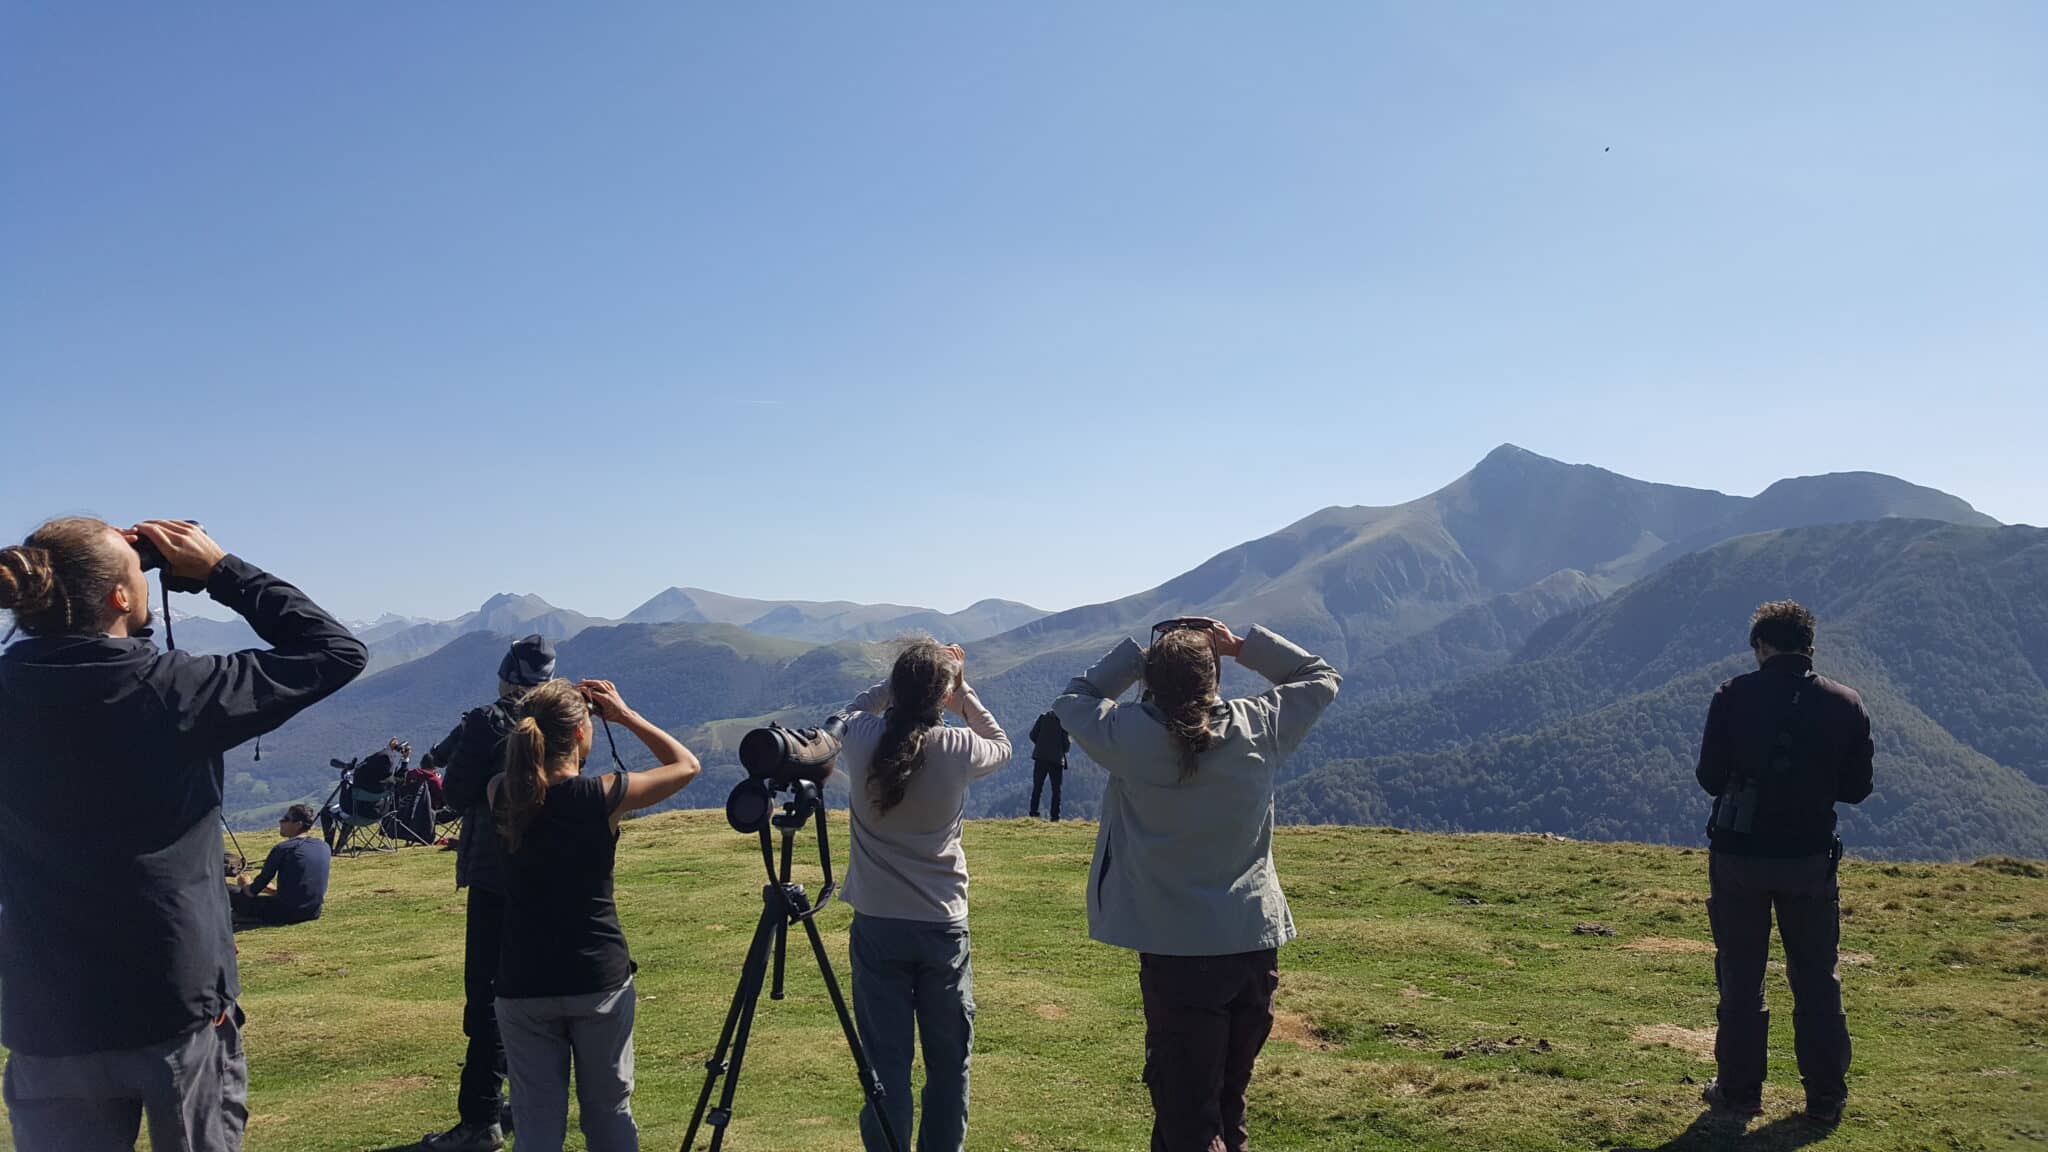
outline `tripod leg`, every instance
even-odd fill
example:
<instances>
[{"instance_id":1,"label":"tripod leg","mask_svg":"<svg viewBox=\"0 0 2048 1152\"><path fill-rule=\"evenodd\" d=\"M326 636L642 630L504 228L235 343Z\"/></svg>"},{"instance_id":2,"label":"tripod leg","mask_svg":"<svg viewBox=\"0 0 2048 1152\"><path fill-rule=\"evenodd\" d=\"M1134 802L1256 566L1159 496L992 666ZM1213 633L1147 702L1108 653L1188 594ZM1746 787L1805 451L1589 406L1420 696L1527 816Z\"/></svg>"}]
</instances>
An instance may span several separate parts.
<instances>
[{"instance_id":1,"label":"tripod leg","mask_svg":"<svg viewBox=\"0 0 2048 1152\"><path fill-rule=\"evenodd\" d=\"M896 1134L884 1107L885 1092L877 1074L870 1065L814 918L807 917L802 920L826 986L856 1065L863 1091L881 1129L888 1147L893 1152L901 1152L903 1145Z\"/></svg>"},{"instance_id":2,"label":"tripod leg","mask_svg":"<svg viewBox=\"0 0 2048 1152\"><path fill-rule=\"evenodd\" d=\"M707 1073L682 1146L682 1152L691 1152L711 1098L721 1076L726 1076L725 1089L721 1097L719 1114L713 1115L714 1147L721 1138L730 1110L738 1068L737 1055L729 1066L726 1057L736 1049L743 1050L751 1026L753 1011L760 992L765 966L768 935L783 919L774 901L767 901L742 967L741 975L718 1041L706 1065Z\"/></svg>"},{"instance_id":3,"label":"tripod leg","mask_svg":"<svg viewBox=\"0 0 2048 1152\"><path fill-rule=\"evenodd\" d=\"M771 999L779 1002L785 998L785 975L787 940L787 922L777 924L776 931Z\"/></svg>"}]
</instances>

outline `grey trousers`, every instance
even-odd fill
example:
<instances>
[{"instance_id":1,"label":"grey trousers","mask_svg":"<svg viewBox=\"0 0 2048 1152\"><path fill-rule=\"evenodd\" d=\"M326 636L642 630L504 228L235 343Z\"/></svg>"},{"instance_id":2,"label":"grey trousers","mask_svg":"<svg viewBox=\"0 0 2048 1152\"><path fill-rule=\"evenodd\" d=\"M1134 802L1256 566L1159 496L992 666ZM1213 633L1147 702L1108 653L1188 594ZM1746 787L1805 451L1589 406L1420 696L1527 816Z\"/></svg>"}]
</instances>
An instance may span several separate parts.
<instances>
[{"instance_id":1,"label":"grey trousers","mask_svg":"<svg viewBox=\"0 0 2048 1152\"><path fill-rule=\"evenodd\" d=\"M242 1013L235 1007L221 1022L205 1024L174 1039L139 1048L54 1057L12 1052L4 1074L4 1097L18 1152L133 1152L145 1115L154 1152L239 1152L247 1120L247 1072L241 1033Z\"/></svg>"},{"instance_id":2,"label":"grey trousers","mask_svg":"<svg viewBox=\"0 0 2048 1152\"><path fill-rule=\"evenodd\" d=\"M853 998L860 1040L883 1086L890 1125L905 1152L959 1152L965 1146L974 1014L970 937L967 926L857 915L850 928ZM912 1105L910 1093L914 1035L921 1040L926 1072L921 1119L914 1146L911 1139ZM860 1120L866 1152L885 1152L888 1147L876 1118L865 1106Z\"/></svg>"},{"instance_id":3,"label":"grey trousers","mask_svg":"<svg viewBox=\"0 0 2048 1152\"><path fill-rule=\"evenodd\" d=\"M498 1028L502 1036L511 1087L511 1106L520 1152L561 1152L566 1138L569 1084L573 1059L580 1124L588 1152L638 1152L638 1130L629 1106L634 1083L633 1029L636 999L631 978L606 992L566 997L498 998L495 1003Z\"/></svg>"}]
</instances>

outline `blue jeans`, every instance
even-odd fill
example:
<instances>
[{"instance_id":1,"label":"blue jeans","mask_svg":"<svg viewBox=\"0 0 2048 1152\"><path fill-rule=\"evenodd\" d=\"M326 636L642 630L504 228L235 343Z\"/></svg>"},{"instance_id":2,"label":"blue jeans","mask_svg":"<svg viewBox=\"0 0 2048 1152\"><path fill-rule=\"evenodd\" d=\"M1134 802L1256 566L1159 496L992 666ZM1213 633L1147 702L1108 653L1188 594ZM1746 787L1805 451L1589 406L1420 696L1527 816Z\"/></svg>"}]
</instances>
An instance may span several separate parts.
<instances>
[{"instance_id":1,"label":"blue jeans","mask_svg":"<svg viewBox=\"0 0 2048 1152\"><path fill-rule=\"evenodd\" d=\"M888 1120L904 1151L911 1152L913 1031L921 1038L927 1078L922 1098L922 1123L914 1146L917 1152L961 1152L965 1145L974 1013L969 931L965 923L944 924L857 915L853 918L850 935L854 1008L862 1044L884 1087ZM888 1146L871 1108L862 1108L861 1134L866 1152L885 1152Z\"/></svg>"}]
</instances>

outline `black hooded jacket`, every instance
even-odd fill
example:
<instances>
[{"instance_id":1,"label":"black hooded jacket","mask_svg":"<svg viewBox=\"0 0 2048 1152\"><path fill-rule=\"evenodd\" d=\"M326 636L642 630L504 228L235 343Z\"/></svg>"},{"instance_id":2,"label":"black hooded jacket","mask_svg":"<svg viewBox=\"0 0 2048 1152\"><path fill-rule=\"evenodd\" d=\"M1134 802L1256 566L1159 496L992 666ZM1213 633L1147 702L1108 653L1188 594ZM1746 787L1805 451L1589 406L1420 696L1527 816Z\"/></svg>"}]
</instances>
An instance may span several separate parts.
<instances>
[{"instance_id":1,"label":"black hooded jacket","mask_svg":"<svg viewBox=\"0 0 2048 1152\"><path fill-rule=\"evenodd\" d=\"M368 662L365 646L297 589L232 555L222 560L205 586L214 599L243 616L271 649L205 656L161 650L147 638L74 635L23 638L0 652L0 986L0 1044L17 1051L50 1056L139 1047L171 1039L225 1012L239 995L220 837L224 752L272 729L354 679Z\"/></svg>"},{"instance_id":2,"label":"black hooded jacket","mask_svg":"<svg viewBox=\"0 0 2048 1152\"><path fill-rule=\"evenodd\" d=\"M1038 718L1029 732L1029 738L1033 744L1033 761L1063 768L1066 764L1071 743L1071 738L1053 712L1047 711Z\"/></svg>"},{"instance_id":3,"label":"black hooded jacket","mask_svg":"<svg viewBox=\"0 0 2048 1152\"><path fill-rule=\"evenodd\" d=\"M1856 691L1814 673L1810 656L1783 654L1772 657L1762 668L1724 683L1714 696L1709 710L1696 777L1702 788L1717 798L1717 805L1746 779L1760 781L1754 826L1746 833L1708 827L1714 851L1749 856L1788 857L1821 854L1831 849L1836 825L1835 803L1860 803L1873 791L1873 744L1869 717ZM1778 774L1769 767L1781 734L1789 743L1788 770Z\"/></svg>"}]
</instances>

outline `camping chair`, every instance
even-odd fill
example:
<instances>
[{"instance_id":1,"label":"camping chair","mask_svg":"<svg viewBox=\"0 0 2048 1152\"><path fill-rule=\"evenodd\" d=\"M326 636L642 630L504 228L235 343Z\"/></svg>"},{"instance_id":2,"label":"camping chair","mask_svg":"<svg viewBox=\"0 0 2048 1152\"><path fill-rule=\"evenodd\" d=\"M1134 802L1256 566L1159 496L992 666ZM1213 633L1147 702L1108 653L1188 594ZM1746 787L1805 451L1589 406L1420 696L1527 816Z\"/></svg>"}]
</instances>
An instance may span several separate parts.
<instances>
[{"instance_id":1,"label":"camping chair","mask_svg":"<svg viewBox=\"0 0 2048 1152\"><path fill-rule=\"evenodd\" d=\"M378 852L394 852L398 846L387 827L387 817L393 816L393 790L374 791L352 787L348 790L348 800L341 808L335 855L355 855L365 851Z\"/></svg>"},{"instance_id":2,"label":"camping chair","mask_svg":"<svg viewBox=\"0 0 2048 1152\"><path fill-rule=\"evenodd\" d=\"M432 845L436 838L434 811L429 790L424 786L415 782L408 782L397 790L394 807L386 819L384 831L398 844Z\"/></svg>"}]
</instances>

